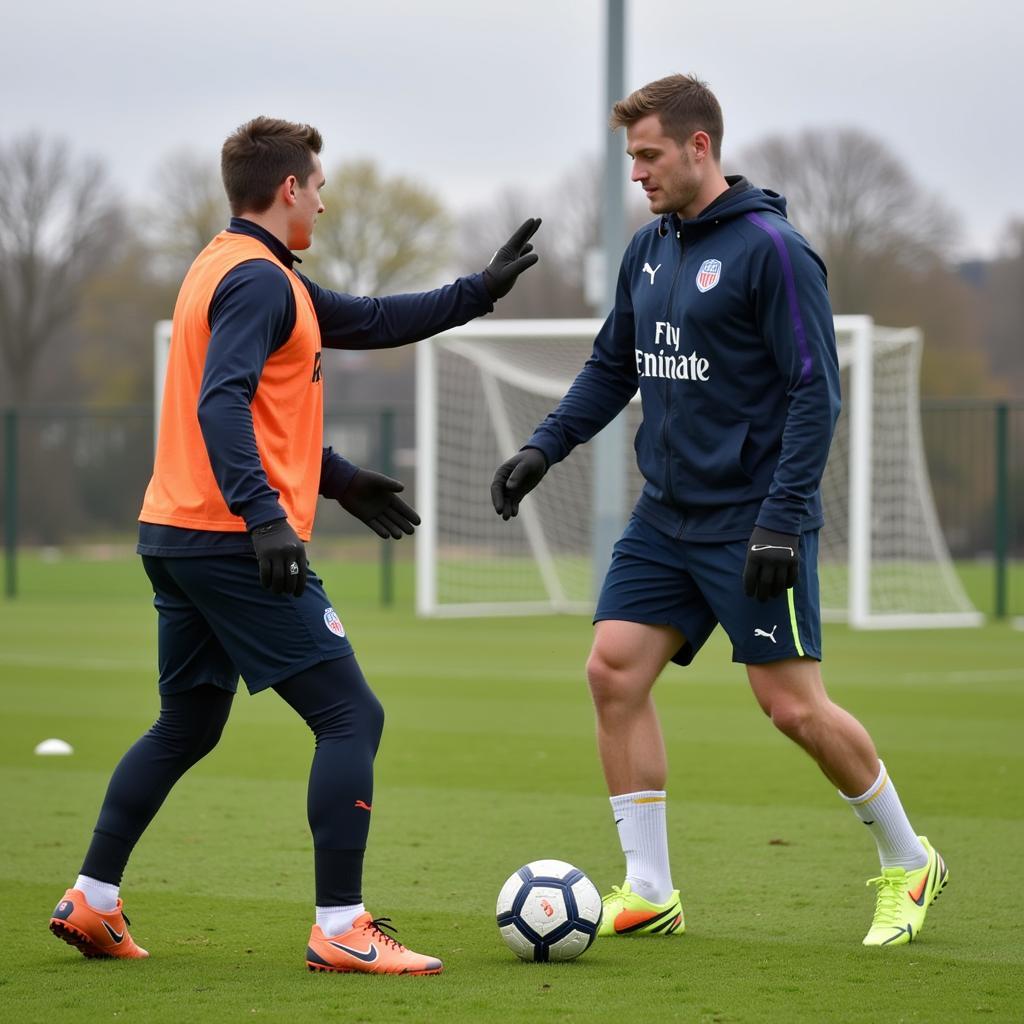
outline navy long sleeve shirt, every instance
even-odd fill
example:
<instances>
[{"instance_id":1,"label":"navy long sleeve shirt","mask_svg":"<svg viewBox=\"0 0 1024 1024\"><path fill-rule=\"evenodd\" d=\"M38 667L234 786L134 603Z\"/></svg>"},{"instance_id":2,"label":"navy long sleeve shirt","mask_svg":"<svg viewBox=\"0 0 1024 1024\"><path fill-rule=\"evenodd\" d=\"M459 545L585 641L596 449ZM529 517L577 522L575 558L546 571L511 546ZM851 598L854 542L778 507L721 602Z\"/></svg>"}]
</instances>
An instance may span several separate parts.
<instances>
[{"instance_id":1,"label":"navy long sleeve shirt","mask_svg":"<svg viewBox=\"0 0 1024 1024\"><path fill-rule=\"evenodd\" d=\"M295 298L287 276L269 260L252 260L236 266L221 281L210 304L209 319L211 331L197 411L210 462L219 487L231 512L243 518L248 529L285 516L263 469L254 434L250 406L267 359L289 339L296 321ZM324 348L369 350L395 347L427 338L494 309L481 274L469 275L432 291L375 298L353 296L326 289L298 273L312 300ZM174 556L252 552L248 534L193 530L141 522L138 549L139 554ZM284 265L293 269L297 259L273 234L244 218L233 218L227 230L256 237ZM340 492L358 468L327 447L322 458L321 481L330 478L332 494Z\"/></svg>"}]
</instances>

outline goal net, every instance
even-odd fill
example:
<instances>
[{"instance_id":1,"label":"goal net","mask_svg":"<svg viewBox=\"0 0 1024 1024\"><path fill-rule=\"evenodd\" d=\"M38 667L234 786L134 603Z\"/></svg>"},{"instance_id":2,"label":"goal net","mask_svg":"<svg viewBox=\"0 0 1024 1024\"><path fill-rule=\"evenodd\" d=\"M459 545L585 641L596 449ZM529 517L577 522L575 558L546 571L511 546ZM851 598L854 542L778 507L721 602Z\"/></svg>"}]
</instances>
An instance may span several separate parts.
<instances>
[{"instance_id":1,"label":"goal net","mask_svg":"<svg viewBox=\"0 0 1024 1024\"><path fill-rule=\"evenodd\" d=\"M558 403L591 351L600 320L484 320L452 330L417 346L417 503L424 522L417 532L417 611L426 615L541 614L554 611L590 613L595 597L592 507L595 476L609 446L582 445L549 471L540 487L521 504L518 517L506 523L495 515L488 496L493 470L524 443L540 420ZM843 404L822 486L826 520L820 545L822 615L867 628L977 625L981 620L959 583L937 520L920 433L918 382L922 339L919 330L876 327L870 318L841 316L835 319L842 378ZM621 415L626 419L622 443L611 449L611 458L622 462L608 478L624 480L623 510L627 515L643 484L635 463L633 440L641 415L638 395Z\"/></svg>"}]
</instances>

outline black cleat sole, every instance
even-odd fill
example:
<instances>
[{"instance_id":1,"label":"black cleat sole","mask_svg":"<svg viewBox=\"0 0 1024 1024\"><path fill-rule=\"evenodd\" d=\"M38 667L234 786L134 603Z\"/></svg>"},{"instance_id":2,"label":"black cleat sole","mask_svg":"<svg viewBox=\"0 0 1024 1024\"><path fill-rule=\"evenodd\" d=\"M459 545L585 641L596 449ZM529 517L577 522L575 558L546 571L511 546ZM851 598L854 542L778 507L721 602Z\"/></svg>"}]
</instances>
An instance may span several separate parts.
<instances>
[{"instance_id":1,"label":"black cleat sole","mask_svg":"<svg viewBox=\"0 0 1024 1024\"><path fill-rule=\"evenodd\" d=\"M79 950L85 958L96 959L114 959L111 955L101 950L81 931L63 920L54 918L50 921L49 929L56 937Z\"/></svg>"},{"instance_id":2,"label":"black cleat sole","mask_svg":"<svg viewBox=\"0 0 1024 1024\"><path fill-rule=\"evenodd\" d=\"M333 967L314 963L307 961L307 969L312 973L339 973L378 974L382 976L390 975L421 976L434 976L443 973L443 967L431 970L415 971L404 970L400 972L367 972L354 969Z\"/></svg>"}]
</instances>

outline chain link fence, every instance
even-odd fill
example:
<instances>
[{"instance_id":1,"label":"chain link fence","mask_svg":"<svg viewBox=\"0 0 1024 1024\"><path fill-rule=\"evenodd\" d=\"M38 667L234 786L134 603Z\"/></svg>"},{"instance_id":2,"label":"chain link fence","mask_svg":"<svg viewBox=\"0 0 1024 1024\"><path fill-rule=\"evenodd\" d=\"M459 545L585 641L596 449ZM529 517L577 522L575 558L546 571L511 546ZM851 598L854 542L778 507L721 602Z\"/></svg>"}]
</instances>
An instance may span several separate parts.
<instances>
[{"instance_id":1,"label":"chain link fence","mask_svg":"<svg viewBox=\"0 0 1024 1024\"><path fill-rule=\"evenodd\" d=\"M32 407L0 411L0 485L3 489L0 526L5 548L5 592L12 597L17 590L16 553L19 548L67 550L87 546L99 551L130 552L134 545L136 519L151 469L153 450L153 410L148 405L112 408ZM938 517L954 560L991 565L993 577L992 611L998 616L1024 614L1024 593L1011 585L1012 567L1024 561L1024 401L976 400L926 400L922 405L922 429ZM403 480L410 502L415 505L416 477L414 408L411 403L329 409L325 415L325 442L357 464L373 468ZM317 526L317 540L367 539L366 527L339 510L321 508ZM387 601L390 546L381 543L382 594ZM489 481L480 484L484 496Z\"/></svg>"}]
</instances>

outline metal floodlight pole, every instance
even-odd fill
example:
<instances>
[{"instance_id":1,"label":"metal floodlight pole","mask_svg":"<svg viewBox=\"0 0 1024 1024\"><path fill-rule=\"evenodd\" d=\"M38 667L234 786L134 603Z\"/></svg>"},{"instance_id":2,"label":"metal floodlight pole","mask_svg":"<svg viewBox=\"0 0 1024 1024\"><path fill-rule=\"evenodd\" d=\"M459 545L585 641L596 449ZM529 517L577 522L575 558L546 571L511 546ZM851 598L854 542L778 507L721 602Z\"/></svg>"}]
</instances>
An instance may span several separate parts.
<instances>
[{"instance_id":1,"label":"metal floodlight pole","mask_svg":"<svg viewBox=\"0 0 1024 1024\"><path fill-rule=\"evenodd\" d=\"M385 407L379 411L379 462L380 472L391 477L394 472L394 430L395 411L393 407ZM391 607L394 602L394 540L382 539L380 543L380 602L383 607Z\"/></svg>"},{"instance_id":2,"label":"metal floodlight pole","mask_svg":"<svg viewBox=\"0 0 1024 1024\"><path fill-rule=\"evenodd\" d=\"M18 416L16 409L10 408L4 414L4 508L5 589L5 595L9 600L17 596L17 543L18 527L17 523L18 499Z\"/></svg>"},{"instance_id":3,"label":"metal floodlight pole","mask_svg":"<svg viewBox=\"0 0 1024 1024\"><path fill-rule=\"evenodd\" d=\"M606 37L606 100L602 116L605 145L603 185L602 234L604 292L602 308L597 311L602 320L614 305L619 263L626 243L626 229L624 196L625 166L624 148L619 135L608 130L606 120L613 105L625 95L625 0L607 0ZM621 414L594 438L592 572L595 597L610 563L612 549L621 531L625 518L625 469L626 437L625 412Z\"/></svg>"}]
</instances>

